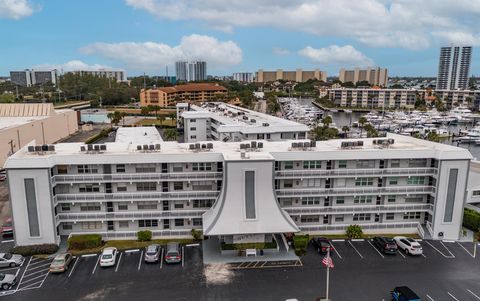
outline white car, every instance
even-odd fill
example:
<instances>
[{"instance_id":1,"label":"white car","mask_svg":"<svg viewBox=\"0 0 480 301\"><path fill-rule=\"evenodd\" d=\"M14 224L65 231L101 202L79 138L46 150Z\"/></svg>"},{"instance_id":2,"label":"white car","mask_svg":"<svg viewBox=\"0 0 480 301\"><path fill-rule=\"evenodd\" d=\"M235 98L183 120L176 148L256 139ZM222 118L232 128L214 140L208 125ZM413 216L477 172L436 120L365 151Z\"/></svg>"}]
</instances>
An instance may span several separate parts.
<instances>
[{"instance_id":1,"label":"white car","mask_svg":"<svg viewBox=\"0 0 480 301\"><path fill-rule=\"evenodd\" d=\"M394 239L399 249L403 250L406 254L415 255L421 255L423 254L423 250L420 244L415 240L414 239L401 236L395 236Z\"/></svg>"},{"instance_id":2,"label":"white car","mask_svg":"<svg viewBox=\"0 0 480 301\"><path fill-rule=\"evenodd\" d=\"M103 250L100 259L100 265L101 267L105 267L114 266L116 262L117 252L118 254L117 248L113 247L108 247L104 249Z\"/></svg>"}]
</instances>

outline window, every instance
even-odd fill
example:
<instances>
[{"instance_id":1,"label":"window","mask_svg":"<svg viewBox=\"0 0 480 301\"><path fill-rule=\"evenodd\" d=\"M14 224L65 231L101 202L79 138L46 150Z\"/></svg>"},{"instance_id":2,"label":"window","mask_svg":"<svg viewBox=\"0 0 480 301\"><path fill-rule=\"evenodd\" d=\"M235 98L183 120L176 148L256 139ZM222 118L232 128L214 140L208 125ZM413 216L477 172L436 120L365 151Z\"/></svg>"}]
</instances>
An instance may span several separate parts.
<instances>
[{"instance_id":1,"label":"window","mask_svg":"<svg viewBox=\"0 0 480 301\"><path fill-rule=\"evenodd\" d=\"M320 197L303 197L302 200L302 205L319 205L320 203Z\"/></svg>"},{"instance_id":2,"label":"window","mask_svg":"<svg viewBox=\"0 0 480 301\"><path fill-rule=\"evenodd\" d=\"M475 190L472 192L472 196L480 196L480 190Z\"/></svg>"},{"instance_id":3,"label":"window","mask_svg":"<svg viewBox=\"0 0 480 301\"><path fill-rule=\"evenodd\" d=\"M194 181L192 184L192 190L211 190L212 188L212 181Z\"/></svg>"},{"instance_id":4,"label":"window","mask_svg":"<svg viewBox=\"0 0 480 301\"><path fill-rule=\"evenodd\" d=\"M196 127L190 127L190 131L196 131Z\"/></svg>"},{"instance_id":5,"label":"window","mask_svg":"<svg viewBox=\"0 0 480 301\"><path fill-rule=\"evenodd\" d=\"M190 139L196 139L196 135L192 135L191 134Z\"/></svg>"},{"instance_id":6,"label":"window","mask_svg":"<svg viewBox=\"0 0 480 301\"><path fill-rule=\"evenodd\" d=\"M138 221L138 225L140 228L151 227L158 227L158 220L150 219L146 220L140 220Z\"/></svg>"},{"instance_id":7,"label":"window","mask_svg":"<svg viewBox=\"0 0 480 301\"><path fill-rule=\"evenodd\" d=\"M356 163L356 168L359 169L374 168L375 164L375 161L373 160L358 160Z\"/></svg>"},{"instance_id":8,"label":"window","mask_svg":"<svg viewBox=\"0 0 480 301\"><path fill-rule=\"evenodd\" d=\"M286 198L282 199L282 202L283 206L289 207L287 206L292 206L293 202L292 198Z\"/></svg>"},{"instance_id":9,"label":"window","mask_svg":"<svg viewBox=\"0 0 480 301\"><path fill-rule=\"evenodd\" d=\"M355 185L358 186L372 186L373 184L373 178L369 177L367 178L357 178L355 181Z\"/></svg>"},{"instance_id":10,"label":"window","mask_svg":"<svg viewBox=\"0 0 480 301\"><path fill-rule=\"evenodd\" d=\"M427 159L410 159L409 162L409 167L426 167L427 165Z\"/></svg>"},{"instance_id":11,"label":"window","mask_svg":"<svg viewBox=\"0 0 480 301\"><path fill-rule=\"evenodd\" d=\"M385 215L386 220L394 220L395 214L393 213L386 213L386 217Z\"/></svg>"},{"instance_id":12,"label":"window","mask_svg":"<svg viewBox=\"0 0 480 301\"><path fill-rule=\"evenodd\" d=\"M393 168L399 168L400 166L400 160L398 159L394 159L390 160L390 167Z\"/></svg>"},{"instance_id":13,"label":"window","mask_svg":"<svg viewBox=\"0 0 480 301\"><path fill-rule=\"evenodd\" d=\"M389 178L389 184L392 185L397 185L398 183L398 178L396 177L393 177Z\"/></svg>"},{"instance_id":14,"label":"window","mask_svg":"<svg viewBox=\"0 0 480 301\"><path fill-rule=\"evenodd\" d=\"M354 203L357 204L364 204L371 203L372 201L372 196L355 196L354 199Z\"/></svg>"},{"instance_id":15,"label":"window","mask_svg":"<svg viewBox=\"0 0 480 301\"><path fill-rule=\"evenodd\" d=\"M421 185L425 183L425 177L419 176L412 176L407 179L407 184L410 185Z\"/></svg>"},{"instance_id":16,"label":"window","mask_svg":"<svg viewBox=\"0 0 480 301\"><path fill-rule=\"evenodd\" d=\"M404 220L413 219L420 219L421 217L421 212L407 212L409 213L405 213L403 217Z\"/></svg>"},{"instance_id":17,"label":"window","mask_svg":"<svg viewBox=\"0 0 480 301\"><path fill-rule=\"evenodd\" d=\"M192 123L195 123L196 121L196 119L190 119L188 120Z\"/></svg>"},{"instance_id":18,"label":"window","mask_svg":"<svg viewBox=\"0 0 480 301\"><path fill-rule=\"evenodd\" d=\"M423 197L421 196L415 196L417 197L413 196L415 197L406 197L405 200L406 203L423 203Z\"/></svg>"},{"instance_id":19,"label":"window","mask_svg":"<svg viewBox=\"0 0 480 301\"><path fill-rule=\"evenodd\" d=\"M118 164L120 165L116 165L116 172L119 173L125 173L125 164Z\"/></svg>"},{"instance_id":20,"label":"window","mask_svg":"<svg viewBox=\"0 0 480 301\"><path fill-rule=\"evenodd\" d=\"M293 161L285 161L284 164L284 169L293 169Z\"/></svg>"},{"instance_id":21,"label":"window","mask_svg":"<svg viewBox=\"0 0 480 301\"><path fill-rule=\"evenodd\" d=\"M340 197L336 197L336 204L344 204L344 200L345 201L343 196L338 196Z\"/></svg>"},{"instance_id":22,"label":"window","mask_svg":"<svg viewBox=\"0 0 480 301\"><path fill-rule=\"evenodd\" d=\"M155 166L149 165L139 165L135 167L136 174L137 173L155 173L156 171L156 170Z\"/></svg>"},{"instance_id":23,"label":"window","mask_svg":"<svg viewBox=\"0 0 480 301\"><path fill-rule=\"evenodd\" d=\"M73 228L73 223L66 222L62 224L63 231L64 230L72 230Z\"/></svg>"},{"instance_id":24,"label":"window","mask_svg":"<svg viewBox=\"0 0 480 301\"><path fill-rule=\"evenodd\" d=\"M101 206L100 203L81 203L80 206L80 210L83 211L99 211L101 210Z\"/></svg>"},{"instance_id":25,"label":"window","mask_svg":"<svg viewBox=\"0 0 480 301\"><path fill-rule=\"evenodd\" d=\"M80 184L79 187L79 192L81 193L83 193L88 192L86 193L93 192L99 192L100 190L99 185L97 184Z\"/></svg>"},{"instance_id":26,"label":"window","mask_svg":"<svg viewBox=\"0 0 480 301\"><path fill-rule=\"evenodd\" d=\"M174 209L182 209L184 208L184 204L183 201L175 201L174 204Z\"/></svg>"},{"instance_id":27,"label":"window","mask_svg":"<svg viewBox=\"0 0 480 301\"><path fill-rule=\"evenodd\" d=\"M283 187L286 188L293 188L293 180L284 180L284 184Z\"/></svg>"},{"instance_id":28,"label":"window","mask_svg":"<svg viewBox=\"0 0 480 301\"><path fill-rule=\"evenodd\" d=\"M389 203L393 203L396 202L396 196L394 195L389 195L387 199L388 204Z\"/></svg>"},{"instance_id":29,"label":"window","mask_svg":"<svg viewBox=\"0 0 480 301\"><path fill-rule=\"evenodd\" d=\"M193 208L210 208L213 204L213 200L205 200L199 199L201 200L193 200Z\"/></svg>"},{"instance_id":30,"label":"window","mask_svg":"<svg viewBox=\"0 0 480 301\"><path fill-rule=\"evenodd\" d=\"M301 218L301 222L304 223L318 223L319 221L319 216L302 216Z\"/></svg>"},{"instance_id":31,"label":"window","mask_svg":"<svg viewBox=\"0 0 480 301\"><path fill-rule=\"evenodd\" d=\"M256 219L256 187L255 178L256 176L255 171L247 170L244 174L244 188L245 210L245 219Z\"/></svg>"},{"instance_id":32,"label":"window","mask_svg":"<svg viewBox=\"0 0 480 301\"><path fill-rule=\"evenodd\" d=\"M89 230L102 229L102 223L100 222L82 222L82 229L85 230Z\"/></svg>"},{"instance_id":33,"label":"window","mask_svg":"<svg viewBox=\"0 0 480 301\"><path fill-rule=\"evenodd\" d=\"M321 167L321 161L303 161L303 168L306 169L320 169Z\"/></svg>"},{"instance_id":34,"label":"window","mask_svg":"<svg viewBox=\"0 0 480 301\"><path fill-rule=\"evenodd\" d=\"M139 191L156 191L157 189L156 185L157 186L156 182L139 182L141 183L136 183L136 190Z\"/></svg>"},{"instance_id":35,"label":"window","mask_svg":"<svg viewBox=\"0 0 480 301\"><path fill-rule=\"evenodd\" d=\"M335 222L344 222L344 216L342 215L340 216L335 216Z\"/></svg>"},{"instance_id":36,"label":"window","mask_svg":"<svg viewBox=\"0 0 480 301\"><path fill-rule=\"evenodd\" d=\"M371 219L371 214L367 214L362 213L358 214L354 214L353 219L353 221L370 221Z\"/></svg>"},{"instance_id":37,"label":"window","mask_svg":"<svg viewBox=\"0 0 480 301\"><path fill-rule=\"evenodd\" d=\"M67 203L62 203L61 206L61 210L64 211L70 211L71 209L71 204Z\"/></svg>"},{"instance_id":38,"label":"window","mask_svg":"<svg viewBox=\"0 0 480 301\"><path fill-rule=\"evenodd\" d=\"M347 168L347 161L345 160L339 160L338 163L338 168Z\"/></svg>"},{"instance_id":39,"label":"window","mask_svg":"<svg viewBox=\"0 0 480 301\"><path fill-rule=\"evenodd\" d=\"M121 183L117 184L117 192L126 192L127 190L126 184L119 184Z\"/></svg>"},{"instance_id":40,"label":"window","mask_svg":"<svg viewBox=\"0 0 480 301\"><path fill-rule=\"evenodd\" d=\"M174 190L183 190L183 182L174 182L173 184Z\"/></svg>"},{"instance_id":41,"label":"window","mask_svg":"<svg viewBox=\"0 0 480 301\"><path fill-rule=\"evenodd\" d=\"M193 225L194 226L202 226L202 218L194 218L192 219Z\"/></svg>"},{"instance_id":42,"label":"window","mask_svg":"<svg viewBox=\"0 0 480 301\"><path fill-rule=\"evenodd\" d=\"M178 227L183 227L184 225L184 219L175 219L175 226Z\"/></svg>"},{"instance_id":43,"label":"window","mask_svg":"<svg viewBox=\"0 0 480 301\"><path fill-rule=\"evenodd\" d=\"M305 187L320 187L321 179L304 179L302 182L302 186Z\"/></svg>"},{"instance_id":44,"label":"window","mask_svg":"<svg viewBox=\"0 0 480 301\"><path fill-rule=\"evenodd\" d=\"M211 171L212 169L212 164L210 163L193 163L192 166L193 171Z\"/></svg>"},{"instance_id":45,"label":"window","mask_svg":"<svg viewBox=\"0 0 480 301\"><path fill-rule=\"evenodd\" d=\"M453 218L453 214L455 202L455 198L457 186L458 170L459 169L450 169L449 174L447 188L447 192L445 206L443 221L447 223L452 222Z\"/></svg>"},{"instance_id":46,"label":"window","mask_svg":"<svg viewBox=\"0 0 480 301\"><path fill-rule=\"evenodd\" d=\"M129 221L119 221L118 224L119 228L128 228L129 226Z\"/></svg>"},{"instance_id":47,"label":"window","mask_svg":"<svg viewBox=\"0 0 480 301\"><path fill-rule=\"evenodd\" d=\"M144 210L157 209L158 203L154 201L152 202L137 202L137 209L140 210Z\"/></svg>"},{"instance_id":48,"label":"window","mask_svg":"<svg viewBox=\"0 0 480 301\"><path fill-rule=\"evenodd\" d=\"M98 170L96 166L84 165L78 165L77 168L78 173L81 174L98 173Z\"/></svg>"},{"instance_id":49,"label":"window","mask_svg":"<svg viewBox=\"0 0 480 301\"><path fill-rule=\"evenodd\" d=\"M57 168L57 173L60 174L67 174L68 172L68 166L66 165L58 165Z\"/></svg>"},{"instance_id":50,"label":"window","mask_svg":"<svg viewBox=\"0 0 480 301\"><path fill-rule=\"evenodd\" d=\"M128 210L128 204L118 204L118 210Z\"/></svg>"},{"instance_id":51,"label":"window","mask_svg":"<svg viewBox=\"0 0 480 301\"><path fill-rule=\"evenodd\" d=\"M173 164L172 170L174 171L172 172L183 172L183 165L181 164Z\"/></svg>"}]
</instances>

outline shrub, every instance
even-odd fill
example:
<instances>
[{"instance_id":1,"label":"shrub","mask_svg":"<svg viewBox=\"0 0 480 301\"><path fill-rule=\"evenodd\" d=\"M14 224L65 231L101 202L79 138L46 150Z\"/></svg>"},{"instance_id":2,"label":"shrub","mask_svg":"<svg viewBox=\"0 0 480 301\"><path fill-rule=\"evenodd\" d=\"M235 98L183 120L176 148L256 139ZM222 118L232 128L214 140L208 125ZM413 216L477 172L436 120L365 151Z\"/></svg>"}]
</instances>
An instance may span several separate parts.
<instances>
[{"instance_id":1,"label":"shrub","mask_svg":"<svg viewBox=\"0 0 480 301\"><path fill-rule=\"evenodd\" d=\"M349 225L346 230L346 233L347 237L351 239L360 238L363 236L363 232L362 228L358 225Z\"/></svg>"},{"instance_id":2,"label":"shrub","mask_svg":"<svg viewBox=\"0 0 480 301\"><path fill-rule=\"evenodd\" d=\"M464 227L476 232L480 231L480 213L477 212L473 210L466 208L464 210L463 225Z\"/></svg>"},{"instance_id":3,"label":"shrub","mask_svg":"<svg viewBox=\"0 0 480 301\"><path fill-rule=\"evenodd\" d=\"M18 246L15 247L10 251L15 254L19 254L24 256L28 256L40 254L52 254L58 251L58 246L55 244L37 244L39 245Z\"/></svg>"},{"instance_id":4,"label":"shrub","mask_svg":"<svg viewBox=\"0 0 480 301\"><path fill-rule=\"evenodd\" d=\"M306 251L308 244L309 240L309 236L307 235L295 235L293 238L293 244L295 249L295 253L298 255L302 255L306 253Z\"/></svg>"},{"instance_id":5,"label":"shrub","mask_svg":"<svg viewBox=\"0 0 480 301\"><path fill-rule=\"evenodd\" d=\"M202 231L200 230L192 229L191 232L192 237L196 240L201 240L202 236Z\"/></svg>"},{"instance_id":6,"label":"shrub","mask_svg":"<svg viewBox=\"0 0 480 301\"><path fill-rule=\"evenodd\" d=\"M150 241L152 238L152 231L148 230L143 230L145 231L138 231L137 233L137 237L138 241Z\"/></svg>"},{"instance_id":7,"label":"shrub","mask_svg":"<svg viewBox=\"0 0 480 301\"><path fill-rule=\"evenodd\" d=\"M100 247L102 244L102 239L101 235L97 234L87 234L83 235L72 235L68 240L68 247L69 249L80 250L90 249Z\"/></svg>"}]
</instances>

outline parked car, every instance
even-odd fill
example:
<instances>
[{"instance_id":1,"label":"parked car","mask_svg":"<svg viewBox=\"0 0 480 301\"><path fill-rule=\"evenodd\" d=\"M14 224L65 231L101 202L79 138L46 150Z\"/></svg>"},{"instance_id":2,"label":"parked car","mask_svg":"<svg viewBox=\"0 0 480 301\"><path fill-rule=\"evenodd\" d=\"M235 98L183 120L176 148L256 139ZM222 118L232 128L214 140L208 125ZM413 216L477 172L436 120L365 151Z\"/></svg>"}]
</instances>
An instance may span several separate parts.
<instances>
[{"instance_id":1,"label":"parked car","mask_svg":"<svg viewBox=\"0 0 480 301\"><path fill-rule=\"evenodd\" d=\"M0 253L0 267L13 267L22 265L25 259L24 258L22 255L7 253Z\"/></svg>"},{"instance_id":2,"label":"parked car","mask_svg":"<svg viewBox=\"0 0 480 301\"><path fill-rule=\"evenodd\" d=\"M1 231L2 237L12 237L13 235L13 222L12 218L8 217L5 221L2 225L2 226L0 230Z\"/></svg>"},{"instance_id":3,"label":"parked car","mask_svg":"<svg viewBox=\"0 0 480 301\"><path fill-rule=\"evenodd\" d=\"M395 236L394 239L398 247L402 250L407 254L414 255L421 255L423 254L423 250L420 244L415 240L414 239L401 236Z\"/></svg>"},{"instance_id":4,"label":"parked car","mask_svg":"<svg viewBox=\"0 0 480 301\"><path fill-rule=\"evenodd\" d=\"M55 257L50 266L49 271L52 273L60 273L64 272L68 270L69 266L73 259L72 255L69 253L62 253L64 254L59 254Z\"/></svg>"},{"instance_id":5,"label":"parked car","mask_svg":"<svg viewBox=\"0 0 480 301\"><path fill-rule=\"evenodd\" d=\"M323 255L327 254L328 250L334 249L333 248L330 241L326 238L322 237L317 237L319 238L313 238L311 241L313 245L316 249L319 254L323 254Z\"/></svg>"},{"instance_id":6,"label":"parked car","mask_svg":"<svg viewBox=\"0 0 480 301\"><path fill-rule=\"evenodd\" d=\"M396 254L398 249L397 245L393 239L392 238L384 237L374 237L372 240L374 245L382 252L386 254Z\"/></svg>"},{"instance_id":7,"label":"parked car","mask_svg":"<svg viewBox=\"0 0 480 301\"><path fill-rule=\"evenodd\" d=\"M117 252L118 254L117 248L113 247L108 247L104 249L103 250L100 259L100 265L101 267L105 267L114 266L116 262Z\"/></svg>"},{"instance_id":8,"label":"parked car","mask_svg":"<svg viewBox=\"0 0 480 301\"><path fill-rule=\"evenodd\" d=\"M145 251L144 260L144 261L148 263L154 263L159 261L160 255L161 246L157 244L153 244L148 246L147 247Z\"/></svg>"},{"instance_id":9,"label":"parked car","mask_svg":"<svg viewBox=\"0 0 480 301\"><path fill-rule=\"evenodd\" d=\"M402 287L395 287L391 293L392 295L392 300L395 301L421 301L420 297L409 288L405 286L400 286Z\"/></svg>"},{"instance_id":10,"label":"parked car","mask_svg":"<svg viewBox=\"0 0 480 301\"><path fill-rule=\"evenodd\" d=\"M3 290L7 290L14 286L15 285L17 280L15 275L11 274L6 274L0 273L0 286Z\"/></svg>"},{"instance_id":11,"label":"parked car","mask_svg":"<svg viewBox=\"0 0 480 301\"><path fill-rule=\"evenodd\" d=\"M165 262L168 263L178 263L182 261L182 259L180 251L180 246L178 243L174 242L171 242L167 244L165 258Z\"/></svg>"}]
</instances>

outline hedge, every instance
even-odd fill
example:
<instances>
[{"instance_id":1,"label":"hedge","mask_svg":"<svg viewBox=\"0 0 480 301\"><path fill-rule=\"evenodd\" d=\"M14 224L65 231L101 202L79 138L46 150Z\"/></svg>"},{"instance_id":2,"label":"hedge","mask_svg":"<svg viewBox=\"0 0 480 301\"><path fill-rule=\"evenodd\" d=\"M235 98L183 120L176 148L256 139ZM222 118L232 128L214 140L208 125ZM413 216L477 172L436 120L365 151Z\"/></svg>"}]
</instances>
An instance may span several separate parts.
<instances>
[{"instance_id":1,"label":"hedge","mask_svg":"<svg viewBox=\"0 0 480 301\"><path fill-rule=\"evenodd\" d=\"M293 244L295 249L295 253L298 255L302 255L306 253L306 250L308 245L309 239L309 235L295 235L293 238Z\"/></svg>"},{"instance_id":2,"label":"hedge","mask_svg":"<svg viewBox=\"0 0 480 301\"><path fill-rule=\"evenodd\" d=\"M464 209L463 225L464 227L476 232L480 231L480 213L474 210L467 208Z\"/></svg>"},{"instance_id":3,"label":"hedge","mask_svg":"<svg viewBox=\"0 0 480 301\"><path fill-rule=\"evenodd\" d=\"M55 244L37 244L39 245L18 246L14 247L11 251L11 253L23 255L24 256L28 256L42 254L52 254L56 252L57 252L59 247Z\"/></svg>"},{"instance_id":4,"label":"hedge","mask_svg":"<svg viewBox=\"0 0 480 301\"><path fill-rule=\"evenodd\" d=\"M143 230L145 231L138 231L137 233L137 237L138 241L150 241L152 238L152 231L148 230Z\"/></svg>"},{"instance_id":5,"label":"hedge","mask_svg":"<svg viewBox=\"0 0 480 301\"><path fill-rule=\"evenodd\" d=\"M346 236L351 239L357 239L362 237L363 235L363 231L361 227L361 226L355 224L353 225L349 225L346 229Z\"/></svg>"},{"instance_id":6,"label":"hedge","mask_svg":"<svg viewBox=\"0 0 480 301\"><path fill-rule=\"evenodd\" d=\"M90 249L100 247L102 244L102 239L101 235L97 234L86 234L84 235L75 235L71 236L68 240L68 247L69 249L80 250Z\"/></svg>"}]
</instances>

